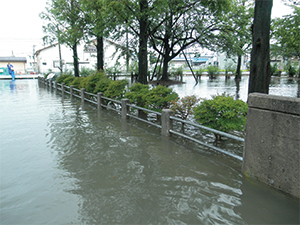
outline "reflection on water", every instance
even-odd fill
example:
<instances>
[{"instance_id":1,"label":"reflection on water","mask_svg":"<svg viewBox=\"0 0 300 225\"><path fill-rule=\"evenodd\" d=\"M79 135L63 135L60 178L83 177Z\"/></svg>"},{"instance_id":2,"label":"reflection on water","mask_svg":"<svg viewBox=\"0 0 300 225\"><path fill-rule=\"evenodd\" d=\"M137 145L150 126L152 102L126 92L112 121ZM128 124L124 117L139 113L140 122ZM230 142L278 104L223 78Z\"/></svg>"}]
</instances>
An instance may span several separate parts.
<instances>
[{"instance_id":1,"label":"reflection on water","mask_svg":"<svg viewBox=\"0 0 300 225\"><path fill-rule=\"evenodd\" d=\"M1 224L152 224L267 224L276 223L297 224L299 220L299 202L294 199L264 185L250 181L243 177L240 171L241 163L213 153L195 144L179 143L178 139L161 137L157 129L134 120L124 121L116 113L104 110L100 112L87 104L81 105L79 100L70 100L67 96L63 101L61 96L49 91L45 88L38 88L36 80L20 81L16 80L17 94L11 94L9 86L2 85L4 81L0 81L0 93L3 97L0 102L1 178Z\"/></svg>"}]
</instances>

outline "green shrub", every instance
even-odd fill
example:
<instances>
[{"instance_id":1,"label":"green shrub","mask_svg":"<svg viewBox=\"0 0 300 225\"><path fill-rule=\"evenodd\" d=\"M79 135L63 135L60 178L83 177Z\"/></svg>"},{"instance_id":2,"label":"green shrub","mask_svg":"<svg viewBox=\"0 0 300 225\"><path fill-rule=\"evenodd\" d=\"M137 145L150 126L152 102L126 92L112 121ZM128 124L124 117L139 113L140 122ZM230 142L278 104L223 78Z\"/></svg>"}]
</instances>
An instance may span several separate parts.
<instances>
[{"instance_id":1,"label":"green shrub","mask_svg":"<svg viewBox=\"0 0 300 225\"><path fill-rule=\"evenodd\" d=\"M194 95L190 95L192 96L186 96L180 99L178 97L176 100L172 100L170 109L172 109L174 113L174 115L184 120L188 118L193 113L193 109L195 106L195 105L201 100Z\"/></svg>"},{"instance_id":2,"label":"green shrub","mask_svg":"<svg viewBox=\"0 0 300 225\"><path fill-rule=\"evenodd\" d=\"M97 83L102 79L106 79L106 77L104 73L102 72L95 72L91 75L86 77L83 77L80 84L81 88L85 88L87 92L92 93L94 93Z\"/></svg>"},{"instance_id":3,"label":"green shrub","mask_svg":"<svg viewBox=\"0 0 300 225\"><path fill-rule=\"evenodd\" d=\"M215 66L212 65L207 67L208 75L210 79L215 79L217 76L219 72L219 68Z\"/></svg>"},{"instance_id":4,"label":"green shrub","mask_svg":"<svg viewBox=\"0 0 300 225\"><path fill-rule=\"evenodd\" d=\"M97 83L93 93L95 94L100 92L104 93L107 89L109 85L109 84L113 81L108 78L103 79L105 78L101 79L97 82Z\"/></svg>"},{"instance_id":5,"label":"green shrub","mask_svg":"<svg viewBox=\"0 0 300 225\"><path fill-rule=\"evenodd\" d=\"M56 80L56 82L61 83L63 83L65 79L69 77L74 77L72 75L67 73L68 74L63 74L59 76Z\"/></svg>"},{"instance_id":6,"label":"green shrub","mask_svg":"<svg viewBox=\"0 0 300 225\"><path fill-rule=\"evenodd\" d=\"M67 77L66 80L65 78L63 82L66 86L70 86L70 85L73 81L75 78L76 77L71 76L73 77Z\"/></svg>"},{"instance_id":7,"label":"green shrub","mask_svg":"<svg viewBox=\"0 0 300 225\"><path fill-rule=\"evenodd\" d=\"M160 112L163 110L161 109L166 109L170 107L171 103L171 101L176 99L178 96L178 94L171 89L161 85L159 85L154 88L150 90L150 91L145 97L145 102L146 100L145 107L150 109L152 109L151 110Z\"/></svg>"},{"instance_id":8,"label":"green shrub","mask_svg":"<svg viewBox=\"0 0 300 225\"><path fill-rule=\"evenodd\" d=\"M235 100L230 96L225 94L215 96L210 100L205 100L198 106L194 107L194 117L196 121L205 126L221 131L225 132L232 131L240 131L244 130L246 123L247 108L248 108L247 104L241 100ZM216 138L219 140L222 136L215 134Z\"/></svg>"},{"instance_id":9,"label":"green shrub","mask_svg":"<svg viewBox=\"0 0 300 225\"><path fill-rule=\"evenodd\" d=\"M125 98L127 98L131 101L129 102L132 103L140 107L145 107L145 96L150 92L149 90L149 86L144 84L138 83L136 83L130 87L128 92L125 94Z\"/></svg>"},{"instance_id":10,"label":"green shrub","mask_svg":"<svg viewBox=\"0 0 300 225\"><path fill-rule=\"evenodd\" d=\"M297 71L294 66L290 63L288 63L285 67L285 69L289 77L294 77Z\"/></svg>"},{"instance_id":11,"label":"green shrub","mask_svg":"<svg viewBox=\"0 0 300 225\"><path fill-rule=\"evenodd\" d=\"M80 76L82 77L86 77L91 75L96 71L94 70L89 68L83 67L80 69Z\"/></svg>"},{"instance_id":12,"label":"green shrub","mask_svg":"<svg viewBox=\"0 0 300 225\"><path fill-rule=\"evenodd\" d=\"M72 85L75 87L73 88L80 89L81 89L81 85L80 87L81 81L85 78L83 77L75 77L75 79L70 83L70 87Z\"/></svg>"},{"instance_id":13,"label":"green shrub","mask_svg":"<svg viewBox=\"0 0 300 225\"><path fill-rule=\"evenodd\" d=\"M278 65L276 62L275 64L271 65L273 64L270 64L270 72L271 76L274 76L276 73L278 69Z\"/></svg>"},{"instance_id":14,"label":"green shrub","mask_svg":"<svg viewBox=\"0 0 300 225\"><path fill-rule=\"evenodd\" d=\"M105 97L107 97L113 99L119 100L124 97L125 93L125 88L128 83L128 81L126 80L119 80L115 81L111 81L109 85L103 95Z\"/></svg>"}]
</instances>

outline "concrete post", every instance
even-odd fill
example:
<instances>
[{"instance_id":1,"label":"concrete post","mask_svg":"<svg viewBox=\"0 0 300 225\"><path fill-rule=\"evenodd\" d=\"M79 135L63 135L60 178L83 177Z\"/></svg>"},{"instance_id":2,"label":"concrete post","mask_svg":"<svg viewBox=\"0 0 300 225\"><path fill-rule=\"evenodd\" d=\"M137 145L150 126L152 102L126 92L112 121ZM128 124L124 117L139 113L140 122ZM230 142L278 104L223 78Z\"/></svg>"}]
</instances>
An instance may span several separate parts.
<instances>
[{"instance_id":1,"label":"concrete post","mask_svg":"<svg viewBox=\"0 0 300 225\"><path fill-rule=\"evenodd\" d=\"M73 93L74 89L73 91L74 86L72 84L70 87L70 96L72 99L73 95Z\"/></svg>"},{"instance_id":2,"label":"concrete post","mask_svg":"<svg viewBox=\"0 0 300 225\"><path fill-rule=\"evenodd\" d=\"M172 129L172 122L170 118L170 116L174 115L173 114L173 111L170 109L164 109L162 110L161 123L162 127L161 134L164 136L170 136L170 134L169 130Z\"/></svg>"},{"instance_id":3,"label":"concrete post","mask_svg":"<svg viewBox=\"0 0 300 225\"><path fill-rule=\"evenodd\" d=\"M300 199L300 175L299 171L300 159L300 99L298 98L275 96L257 93L249 94L245 143L243 159L243 171L246 176L256 179L275 188L290 194Z\"/></svg>"},{"instance_id":4,"label":"concrete post","mask_svg":"<svg viewBox=\"0 0 300 225\"><path fill-rule=\"evenodd\" d=\"M58 84L56 80L55 82L55 89L56 93L58 89Z\"/></svg>"},{"instance_id":5,"label":"concrete post","mask_svg":"<svg viewBox=\"0 0 300 225\"><path fill-rule=\"evenodd\" d=\"M49 80L50 91L51 90L52 92L52 80Z\"/></svg>"},{"instance_id":6,"label":"concrete post","mask_svg":"<svg viewBox=\"0 0 300 225\"><path fill-rule=\"evenodd\" d=\"M129 99L123 98L125 99L121 99L122 110L121 115L122 119L126 119L127 118L127 114L128 114L130 109L128 105L126 105L130 103Z\"/></svg>"},{"instance_id":7,"label":"concrete post","mask_svg":"<svg viewBox=\"0 0 300 225\"><path fill-rule=\"evenodd\" d=\"M101 92L97 93L97 109L100 110L102 109L102 106L100 105L103 105L103 99L102 98L103 94L104 93Z\"/></svg>"},{"instance_id":8,"label":"concrete post","mask_svg":"<svg viewBox=\"0 0 300 225\"><path fill-rule=\"evenodd\" d=\"M64 96L65 89L65 85L66 84L62 83L61 88L62 95Z\"/></svg>"},{"instance_id":9,"label":"concrete post","mask_svg":"<svg viewBox=\"0 0 300 225\"><path fill-rule=\"evenodd\" d=\"M81 90L81 102L84 103L85 99L84 101L85 95L85 90L83 87Z\"/></svg>"}]
</instances>

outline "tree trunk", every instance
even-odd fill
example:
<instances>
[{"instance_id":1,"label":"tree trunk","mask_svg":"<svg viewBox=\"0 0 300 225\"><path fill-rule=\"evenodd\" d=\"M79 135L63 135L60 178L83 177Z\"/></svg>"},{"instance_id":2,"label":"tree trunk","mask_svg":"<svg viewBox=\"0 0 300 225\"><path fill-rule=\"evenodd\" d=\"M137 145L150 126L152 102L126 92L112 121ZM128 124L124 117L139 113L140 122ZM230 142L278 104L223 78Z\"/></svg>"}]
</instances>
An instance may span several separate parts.
<instances>
[{"instance_id":1,"label":"tree trunk","mask_svg":"<svg viewBox=\"0 0 300 225\"><path fill-rule=\"evenodd\" d=\"M147 33L148 25L148 19L146 14L148 9L148 4L147 0L140 0L140 11L142 15L139 22L140 24L139 43L139 68L138 81L143 84L147 84L147 73L148 69L147 52L148 32Z\"/></svg>"},{"instance_id":2,"label":"tree trunk","mask_svg":"<svg viewBox=\"0 0 300 225\"><path fill-rule=\"evenodd\" d=\"M78 60L77 47L77 43L75 42L73 46L73 57L74 69L74 73L75 77L79 77L79 64Z\"/></svg>"},{"instance_id":3,"label":"tree trunk","mask_svg":"<svg viewBox=\"0 0 300 225\"><path fill-rule=\"evenodd\" d=\"M253 45L251 55L250 75L249 82L249 86L248 93L258 92L268 94L269 90L270 76L270 46L269 42L270 38L270 28L271 12L273 0L255 0L255 7L253 29L253 34L252 43Z\"/></svg>"},{"instance_id":4,"label":"tree trunk","mask_svg":"<svg viewBox=\"0 0 300 225\"><path fill-rule=\"evenodd\" d=\"M166 52L165 57L163 59L163 69L162 76L161 80L165 81L169 80L168 71L169 56L169 52Z\"/></svg>"},{"instance_id":5,"label":"tree trunk","mask_svg":"<svg viewBox=\"0 0 300 225\"><path fill-rule=\"evenodd\" d=\"M241 65L242 57L240 54L238 57L238 61L237 65L236 72L235 80L241 80Z\"/></svg>"},{"instance_id":6,"label":"tree trunk","mask_svg":"<svg viewBox=\"0 0 300 225\"><path fill-rule=\"evenodd\" d=\"M97 52L97 70L99 71L104 69L104 52L103 37L101 36L97 36L97 46L96 44Z\"/></svg>"},{"instance_id":7,"label":"tree trunk","mask_svg":"<svg viewBox=\"0 0 300 225\"><path fill-rule=\"evenodd\" d=\"M61 52L61 46L62 45L58 44L59 52L59 66L60 68L59 67L60 70L61 75L63 71L63 66Z\"/></svg>"}]
</instances>

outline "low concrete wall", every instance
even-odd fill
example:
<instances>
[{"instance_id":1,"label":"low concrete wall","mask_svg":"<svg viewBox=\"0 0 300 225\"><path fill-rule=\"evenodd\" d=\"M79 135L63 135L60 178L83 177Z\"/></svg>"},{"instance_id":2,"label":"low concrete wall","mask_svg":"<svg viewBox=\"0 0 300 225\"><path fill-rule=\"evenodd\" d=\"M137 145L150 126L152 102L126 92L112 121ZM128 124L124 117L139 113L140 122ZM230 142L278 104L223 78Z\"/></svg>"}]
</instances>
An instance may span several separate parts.
<instances>
[{"instance_id":1,"label":"low concrete wall","mask_svg":"<svg viewBox=\"0 0 300 225\"><path fill-rule=\"evenodd\" d=\"M243 171L246 176L257 179L260 181L292 195L300 199L300 172L299 174L300 163L299 159L300 153L300 98L282 97L256 93L249 94L245 144L243 162Z\"/></svg>"}]
</instances>

